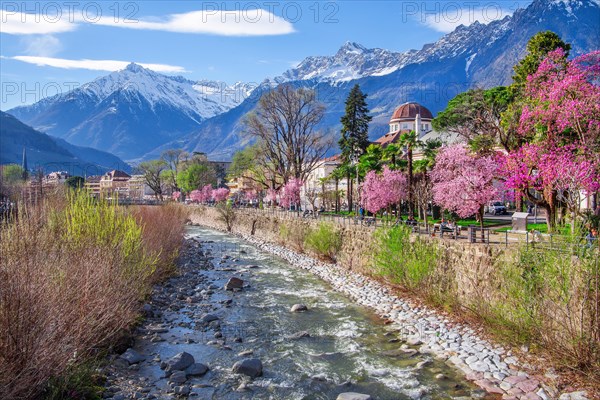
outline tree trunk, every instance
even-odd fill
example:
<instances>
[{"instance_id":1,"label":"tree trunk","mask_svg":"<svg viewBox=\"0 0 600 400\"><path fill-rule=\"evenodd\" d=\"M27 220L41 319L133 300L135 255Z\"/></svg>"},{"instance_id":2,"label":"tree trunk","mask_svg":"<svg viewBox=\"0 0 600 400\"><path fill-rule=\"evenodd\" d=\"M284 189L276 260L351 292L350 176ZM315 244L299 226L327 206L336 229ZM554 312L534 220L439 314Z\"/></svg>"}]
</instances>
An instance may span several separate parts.
<instances>
[{"instance_id":1,"label":"tree trunk","mask_svg":"<svg viewBox=\"0 0 600 400\"><path fill-rule=\"evenodd\" d=\"M348 212L352 212L353 208L353 181L350 176L350 174L347 174L347 183L348 191L347 196L348 208Z\"/></svg>"},{"instance_id":2,"label":"tree trunk","mask_svg":"<svg viewBox=\"0 0 600 400\"><path fill-rule=\"evenodd\" d=\"M339 185L339 181L336 177L335 182L335 212L338 213L340 212L340 206Z\"/></svg>"},{"instance_id":3,"label":"tree trunk","mask_svg":"<svg viewBox=\"0 0 600 400\"><path fill-rule=\"evenodd\" d=\"M545 206L546 214L546 220L548 228L548 233L554 233L556 226L556 211L557 195L556 191L552 191L549 196L544 196L547 198L547 202Z\"/></svg>"},{"instance_id":4,"label":"tree trunk","mask_svg":"<svg viewBox=\"0 0 600 400\"><path fill-rule=\"evenodd\" d=\"M484 222L484 207L485 206L481 205L477 213L477 219L480 223L481 233L481 237L482 243L485 242Z\"/></svg>"},{"instance_id":5,"label":"tree trunk","mask_svg":"<svg viewBox=\"0 0 600 400\"><path fill-rule=\"evenodd\" d=\"M523 210L523 197L519 190L515 190L515 203L516 211L518 212L522 212Z\"/></svg>"},{"instance_id":6,"label":"tree trunk","mask_svg":"<svg viewBox=\"0 0 600 400\"><path fill-rule=\"evenodd\" d=\"M412 148L409 144L407 151L408 165L408 195L409 211L409 215L414 215L413 192L413 157Z\"/></svg>"}]
</instances>

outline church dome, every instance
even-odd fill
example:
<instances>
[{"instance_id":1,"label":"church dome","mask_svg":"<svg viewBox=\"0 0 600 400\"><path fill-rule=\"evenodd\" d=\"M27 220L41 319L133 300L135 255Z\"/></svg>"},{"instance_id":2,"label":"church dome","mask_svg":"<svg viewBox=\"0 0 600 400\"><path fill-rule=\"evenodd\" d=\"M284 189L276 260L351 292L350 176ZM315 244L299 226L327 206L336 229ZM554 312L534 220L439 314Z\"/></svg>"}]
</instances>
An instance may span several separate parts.
<instances>
[{"instance_id":1,"label":"church dome","mask_svg":"<svg viewBox=\"0 0 600 400\"><path fill-rule=\"evenodd\" d=\"M413 102L409 102L401 105L395 110L391 119L390 122L401 120L408 120L413 121L416 117L420 113L421 119L428 120L433 119L432 113L425 107L417 103Z\"/></svg>"}]
</instances>

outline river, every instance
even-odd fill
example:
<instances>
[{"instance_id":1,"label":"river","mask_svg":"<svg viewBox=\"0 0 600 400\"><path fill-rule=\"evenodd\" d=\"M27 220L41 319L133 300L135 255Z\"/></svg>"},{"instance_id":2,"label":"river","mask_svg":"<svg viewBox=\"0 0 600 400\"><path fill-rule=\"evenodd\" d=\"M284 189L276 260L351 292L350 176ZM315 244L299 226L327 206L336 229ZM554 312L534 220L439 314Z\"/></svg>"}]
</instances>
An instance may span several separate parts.
<instances>
[{"instance_id":1,"label":"river","mask_svg":"<svg viewBox=\"0 0 600 400\"><path fill-rule=\"evenodd\" d=\"M485 393L464 379L457 370L432 356L419 353L402 342L401 337L370 310L356 304L313 275L257 248L241 239L224 233L191 225L186 233L200 257L189 253L181 274L158 289L152 300L152 315L137 332L134 349L147 358L144 362L116 370L108 382L115 397L172 398L175 385L169 383L159 363L185 350L210 368L206 375L187 379L185 394L203 399L334 399L341 393L352 392L368 394L374 399L430 399L485 398ZM231 372L233 364L246 357L260 358L264 367L263 376L252 379ZM222 288L232 275L244 280L244 288L240 291L227 291ZM218 320L206 325L199 320L208 312L218 316ZM309 310L302 312L290 312L293 304L305 304Z\"/></svg>"}]
</instances>

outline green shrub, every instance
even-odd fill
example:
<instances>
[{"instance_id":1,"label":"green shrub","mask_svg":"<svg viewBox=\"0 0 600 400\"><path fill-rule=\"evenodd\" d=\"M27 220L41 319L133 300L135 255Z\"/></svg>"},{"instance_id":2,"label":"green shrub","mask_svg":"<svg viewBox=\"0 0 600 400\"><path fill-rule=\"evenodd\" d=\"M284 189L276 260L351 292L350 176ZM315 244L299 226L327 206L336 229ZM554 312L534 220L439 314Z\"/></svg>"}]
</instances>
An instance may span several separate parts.
<instances>
[{"instance_id":1,"label":"green shrub","mask_svg":"<svg viewBox=\"0 0 600 400\"><path fill-rule=\"evenodd\" d=\"M310 229L307 234L304 242L306 247L314 252L321 257L334 261L336 260L336 256L340 249L342 244L341 235L339 231L330 223L321 222L316 229Z\"/></svg>"},{"instance_id":2,"label":"green shrub","mask_svg":"<svg viewBox=\"0 0 600 400\"><path fill-rule=\"evenodd\" d=\"M284 222L279 223L279 235L282 245L288 245L295 248L297 251L304 252L305 239L307 235L307 229L306 225L302 224L298 224L294 226L290 226Z\"/></svg>"},{"instance_id":3,"label":"green shrub","mask_svg":"<svg viewBox=\"0 0 600 400\"><path fill-rule=\"evenodd\" d=\"M392 280L392 282L400 284L410 289L417 289L426 278L430 276L436 267L440 258L441 251L437 245L419 237L411 239L410 228L402 226L387 228L379 228L374 234L374 267L377 273Z\"/></svg>"},{"instance_id":4,"label":"green shrub","mask_svg":"<svg viewBox=\"0 0 600 400\"><path fill-rule=\"evenodd\" d=\"M500 298L494 303L490 305L484 317L492 326L513 340L543 347L555 355L557 360L568 367L589 371L593 374L600 374L600 321L599 308L600 304L598 260L594 257L574 255L564 247L560 249L536 248L523 246L512 258L504 257L498 260L497 267L501 276Z\"/></svg>"}]
</instances>

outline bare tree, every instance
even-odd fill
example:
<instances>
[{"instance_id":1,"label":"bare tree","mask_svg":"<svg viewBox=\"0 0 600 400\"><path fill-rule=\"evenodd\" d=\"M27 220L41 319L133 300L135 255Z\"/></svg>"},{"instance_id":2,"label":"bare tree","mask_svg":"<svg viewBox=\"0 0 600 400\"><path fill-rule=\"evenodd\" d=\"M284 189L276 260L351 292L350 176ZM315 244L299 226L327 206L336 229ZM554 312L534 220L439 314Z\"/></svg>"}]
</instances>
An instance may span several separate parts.
<instances>
[{"instance_id":1,"label":"bare tree","mask_svg":"<svg viewBox=\"0 0 600 400\"><path fill-rule=\"evenodd\" d=\"M427 224L427 213L429 204L432 202L433 198L432 186L431 182L426 173L421 173L416 175L413 184L413 191L415 204L418 208L423 217L425 224Z\"/></svg>"},{"instance_id":2,"label":"bare tree","mask_svg":"<svg viewBox=\"0 0 600 400\"><path fill-rule=\"evenodd\" d=\"M317 214L316 213L316 205L317 201L321 196L321 192L319 188L312 186L310 187L305 187L304 189L304 193L305 197L308 201L311 206L311 209L313 213L313 215L316 219Z\"/></svg>"},{"instance_id":3,"label":"bare tree","mask_svg":"<svg viewBox=\"0 0 600 400\"><path fill-rule=\"evenodd\" d=\"M273 181L279 181L284 184L291 178L295 178L305 181L307 176L313 171L332 145L332 139L322 132L316 130L316 127L323 118L325 109L323 105L317 101L315 91L303 88L296 89L289 85L281 85L275 89L263 95L260 100L256 111L246 118L246 129L248 134L257 139L264 157L264 165L274 176Z\"/></svg>"},{"instance_id":4,"label":"bare tree","mask_svg":"<svg viewBox=\"0 0 600 400\"><path fill-rule=\"evenodd\" d=\"M163 160L153 160L140 163L137 168L140 173L144 176L144 180L147 185L154 191L156 197L162 201L163 199L164 180L164 176L163 172L168 169L167 163Z\"/></svg>"},{"instance_id":5,"label":"bare tree","mask_svg":"<svg viewBox=\"0 0 600 400\"><path fill-rule=\"evenodd\" d=\"M178 189L176 178L179 171L179 165L185 161L189 158L189 154L185 151L181 149L169 149L164 151L161 155L161 159L166 163L168 174L165 174L165 177L172 189L174 191Z\"/></svg>"}]
</instances>

